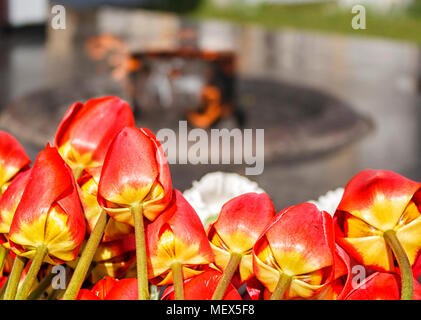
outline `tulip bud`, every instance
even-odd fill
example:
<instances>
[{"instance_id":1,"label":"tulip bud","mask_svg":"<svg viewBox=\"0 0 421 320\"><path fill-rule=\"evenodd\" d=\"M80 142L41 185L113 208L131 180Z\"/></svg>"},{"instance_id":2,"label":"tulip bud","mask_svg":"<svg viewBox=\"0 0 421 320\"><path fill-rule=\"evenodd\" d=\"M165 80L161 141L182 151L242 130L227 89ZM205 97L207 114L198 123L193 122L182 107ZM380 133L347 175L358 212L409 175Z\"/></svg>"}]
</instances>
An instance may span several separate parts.
<instances>
[{"instance_id":1,"label":"tulip bud","mask_svg":"<svg viewBox=\"0 0 421 320\"><path fill-rule=\"evenodd\" d=\"M174 190L173 200L170 206L152 223L148 224L146 229L147 247L148 245L149 278L158 285L164 285L173 283L173 271L172 266L176 263L181 264L183 277L185 279L201 273L200 266L205 266L214 261L214 256L209 244L204 228L197 214L180 192L178 190Z\"/></svg>"},{"instance_id":2,"label":"tulip bud","mask_svg":"<svg viewBox=\"0 0 421 320\"><path fill-rule=\"evenodd\" d=\"M275 217L257 241L253 250L253 256L254 270L257 278L272 294L271 299L292 299L296 298L311 299L321 292L334 278L334 239L332 219L328 213L319 211L314 204L306 203L287 208L275 216Z\"/></svg>"},{"instance_id":3,"label":"tulip bud","mask_svg":"<svg viewBox=\"0 0 421 320\"><path fill-rule=\"evenodd\" d=\"M275 215L275 209L271 200L267 194L247 193L234 198L227 202L222 208L217 221L209 227L208 235L211 247L215 255L215 261L217 266L225 270L232 253L240 255L239 269L241 281L245 281L253 276L252 253L253 246L263 230Z\"/></svg>"},{"instance_id":4,"label":"tulip bud","mask_svg":"<svg viewBox=\"0 0 421 320\"><path fill-rule=\"evenodd\" d=\"M147 129L140 129L128 127L121 131L114 140L111 145L105 159L98 190L98 201L103 208L117 221L125 223L133 226L134 222L133 216L129 207L141 204L143 209L143 214L148 220L152 221L167 207L171 199L172 189L171 177L166 159L159 142L153 134Z\"/></svg>"},{"instance_id":5,"label":"tulip bud","mask_svg":"<svg viewBox=\"0 0 421 320\"><path fill-rule=\"evenodd\" d=\"M143 216L152 221L170 204L172 193L172 184L168 164L160 144L156 138L149 130L126 127L116 137L110 146L105 159L98 188L98 202L109 214L113 218L117 221L134 226L136 238L136 252L139 286L138 299L149 299L148 273L144 223Z\"/></svg>"},{"instance_id":6,"label":"tulip bud","mask_svg":"<svg viewBox=\"0 0 421 320\"><path fill-rule=\"evenodd\" d=\"M45 247L46 251L44 261L53 264L58 264L76 259L85 234L85 223L76 185L70 169L62 159L56 149L47 146L38 156L31 171L29 179L12 221L9 234L9 240L12 250L18 255L32 259L40 246Z\"/></svg>"},{"instance_id":7,"label":"tulip bud","mask_svg":"<svg viewBox=\"0 0 421 320\"><path fill-rule=\"evenodd\" d=\"M89 100L84 104L78 102L74 103L68 110L58 128L55 139L55 144L61 155L74 171L77 179L80 176L83 169L93 167L101 166L109 146L114 137L126 126L134 126L134 120L131 108L127 103L117 97L103 97Z\"/></svg>"},{"instance_id":8,"label":"tulip bud","mask_svg":"<svg viewBox=\"0 0 421 320\"><path fill-rule=\"evenodd\" d=\"M71 170L63 160L56 149L47 145L47 148L40 152L31 171L29 179L12 221L9 234L9 242L12 250L19 256L31 259L31 267L25 280L16 296L18 300L26 299L29 293L43 262L58 264L76 259L80 247L85 235L85 222L76 184ZM7 298L13 298L13 288Z\"/></svg>"},{"instance_id":9,"label":"tulip bud","mask_svg":"<svg viewBox=\"0 0 421 320\"><path fill-rule=\"evenodd\" d=\"M421 184L389 171L364 170L354 177L347 185L342 199L334 216L336 231L336 238L339 244L359 262L371 268L381 271L392 272L395 268L392 250L387 245L382 234L388 230L394 230L408 256L411 266L415 261L421 248L421 210Z\"/></svg>"},{"instance_id":10,"label":"tulip bud","mask_svg":"<svg viewBox=\"0 0 421 320\"><path fill-rule=\"evenodd\" d=\"M415 182L393 172L380 170L364 170L355 176L346 186L343 197L334 216L336 240L354 259L370 268L380 271L393 272L395 268L395 258L402 273L402 299L411 299L413 290L413 279L411 267L420 253L421 244L421 183Z\"/></svg>"}]
</instances>

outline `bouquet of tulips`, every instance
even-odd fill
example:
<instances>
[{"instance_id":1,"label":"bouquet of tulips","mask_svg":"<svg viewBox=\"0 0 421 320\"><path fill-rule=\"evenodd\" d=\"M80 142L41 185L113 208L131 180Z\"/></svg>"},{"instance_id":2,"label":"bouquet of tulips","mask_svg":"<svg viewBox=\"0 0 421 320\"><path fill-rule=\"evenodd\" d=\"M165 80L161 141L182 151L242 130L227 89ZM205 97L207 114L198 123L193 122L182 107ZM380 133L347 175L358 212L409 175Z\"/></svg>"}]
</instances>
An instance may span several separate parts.
<instances>
[{"instance_id":1,"label":"bouquet of tulips","mask_svg":"<svg viewBox=\"0 0 421 320\"><path fill-rule=\"evenodd\" d=\"M48 145L38 155L33 165L18 141L7 132L0 132L0 297L5 300L47 299L80 300L148 300L153 296L160 299L249 300L270 299L418 299L421 295L418 259L421 246L421 184L389 171L365 170L356 175L347 185L339 205L333 217L313 204L305 203L286 208L277 213L268 195L264 193L248 193L235 197L224 204L216 221L205 230L196 212L179 191L173 189L169 167L160 144L152 132L144 128L136 128L130 105L116 97L105 97L74 104L69 108L56 132L54 146ZM55 265L64 265L69 276L65 289L58 294L51 287Z\"/></svg>"}]
</instances>

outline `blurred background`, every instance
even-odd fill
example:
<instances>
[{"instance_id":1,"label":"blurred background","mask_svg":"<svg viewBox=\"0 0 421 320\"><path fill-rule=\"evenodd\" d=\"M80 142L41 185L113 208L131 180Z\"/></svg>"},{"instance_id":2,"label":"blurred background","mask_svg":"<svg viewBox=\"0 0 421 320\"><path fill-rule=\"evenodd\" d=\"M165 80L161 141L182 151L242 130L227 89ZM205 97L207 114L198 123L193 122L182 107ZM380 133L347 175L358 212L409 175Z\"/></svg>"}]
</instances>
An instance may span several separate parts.
<instances>
[{"instance_id":1,"label":"blurred background","mask_svg":"<svg viewBox=\"0 0 421 320\"><path fill-rule=\"evenodd\" d=\"M187 120L190 129L235 128L265 129L265 169L262 175L249 176L271 195L278 209L314 198L343 185L359 171L366 168L388 169L421 181L421 0L172 0L0 0L0 130L6 130L18 138L33 159L48 141L52 141L60 119L71 103L105 95L117 95L125 99L133 106L138 126L147 127L156 133L161 128L178 129L178 120ZM218 170L243 174L246 165L175 165L170 166L175 187L184 190L206 173ZM366 7L366 29L353 30L351 23L356 14L351 11L357 3ZM55 30L52 26L57 13L55 5L62 5L65 9L65 28Z\"/></svg>"}]
</instances>

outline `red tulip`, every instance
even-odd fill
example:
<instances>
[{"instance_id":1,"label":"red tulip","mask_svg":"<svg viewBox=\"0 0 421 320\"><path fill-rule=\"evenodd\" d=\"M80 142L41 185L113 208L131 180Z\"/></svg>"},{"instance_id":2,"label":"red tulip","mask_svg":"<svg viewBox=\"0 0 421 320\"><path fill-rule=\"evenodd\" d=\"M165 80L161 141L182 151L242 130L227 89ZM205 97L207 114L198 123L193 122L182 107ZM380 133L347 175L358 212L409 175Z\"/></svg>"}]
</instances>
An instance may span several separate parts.
<instances>
[{"instance_id":1,"label":"red tulip","mask_svg":"<svg viewBox=\"0 0 421 320\"><path fill-rule=\"evenodd\" d=\"M345 300L400 300L400 280L398 275L389 273L377 272L372 274L359 284L346 296ZM416 281L414 281L414 300L421 300L421 285Z\"/></svg>"},{"instance_id":2,"label":"red tulip","mask_svg":"<svg viewBox=\"0 0 421 320\"><path fill-rule=\"evenodd\" d=\"M353 257L359 262L375 270L391 272L395 271L395 255L403 275L402 299L410 299L412 295L412 276L411 267L415 262L421 248L421 205L421 184L389 171L371 170L364 170L355 176L347 185L342 199L334 216L337 242Z\"/></svg>"},{"instance_id":3,"label":"red tulip","mask_svg":"<svg viewBox=\"0 0 421 320\"><path fill-rule=\"evenodd\" d=\"M171 200L172 184L168 164L159 142L153 134L147 129L140 129L128 127L121 131L111 144L104 163L98 189L98 202L115 220L134 226L134 218L130 211L130 207L142 205L144 216L151 221L155 220L158 215L167 207Z\"/></svg>"},{"instance_id":4,"label":"red tulip","mask_svg":"<svg viewBox=\"0 0 421 320\"><path fill-rule=\"evenodd\" d=\"M169 284L177 280L173 277L181 275L185 279L201 273L200 266L205 266L214 261L214 256L209 244L204 228L197 214L183 196L178 190L174 190L173 200L171 205L152 223L148 224L146 232L148 252L149 274L149 278L159 285ZM180 267L180 274L176 273L175 264Z\"/></svg>"},{"instance_id":5,"label":"red tulip","mask_svg":"<svg viewBox=\"0 0 421 320\"><path fill-rule=\"evenodd\" d=\"M31 170L27 170L18 174L8 188L0 198L0 242L5 248L10 249L10 246L8 240L9 236L9 232L12 221L18 205L21 200L22 195L29 180Z\"/></svg>"},{"instance_id":6,"label":"red tulip","mask_svg":"<svg viewBox=\"0 0 421 320\"><path fill-rule=\"evenodd\" d=\"M41 151L36 160L30 175L29 180L15 213L9 233L12 250L18 255L33 259L38 248L42 246L46 248L45 262L58 264L76 259L81 244L85 234L85 223L76 185L71 174L70 168L65 164L55 148L48 147Z\"/></svg>"},{"instance_id":7,"label":"red tulip","mask_svg":"<svg viewBox=\"0 0 421 320\"><path fill-rule=\"evenodd\" d=\"M225 203L216 222L209 227L208 234L212 249L215 255L215 261L217 266L224 270L233 253L241 256L241 261L239 265L240 276L242 281L249 279L253 274L252 251L254 245L263 230L275 215L275 210L271 200L267 194L247 193L234 198Z\"/></svg>"},{"instance_id":8,"label":"red tulip","mask_svg":"<svg viewBox=\"0 0 421 320\"><path fill-rule=\"evenodd\" d=\"M35 277L42 263L58 264L76 259L81 244L85 235L85 222L76 184L73 178L71 170L62 159L56 149L48 146L45 150L40 152L31 171L30 177L14 216L9 233L9 241L11 248L17 255L31 259L34 271L30 274ZM27 277L28 281L24 283L18 297L24 299L29 292L31 283L35 278Z\"/></svg>"},{"instance_id":9,"label":"red tulip","mask_svg":"<svg viewBox=\"0 0 421 320\"><path fill-rule=\"evenodd\" d=\"M307 299L314 298L328 286L334 278L335 273L334 264L334 252L335 248L332 219L328 213L319 211L314 204L306 203L287 208L277 215L262 234L253 249L253 258L254 270L257 278L272 294L271 299L278 299L283 297L287 299L302 298Z\"/></svg>"},{"instance_id":10,"label":"red tulip","mask_svg":"<svg viewBox=\"0 0 421 320\"><path fill-rule=\"evenodd\" d=\"M137 279L129 278L118 280L108 277L104 279L99 281L91 290L85 289L81 289L78 295L77 300L137 300Z\"/></svg>"},{"instance_id":11,"label":"red tulip","mask_svg":"<svg viewBox=\"0 0 421 320\"><path fill-rule=\"evenodd\" d=\"M170 204L172 192L172 184L168 164L160 144L156 138L149 130L126 127L116 137L111 144L105 159L98 188L98 202L109 214L113 218L117 221L131 225L135 227L136 243L136 251L139 285L139 299L149 299L147 260L143 216L152 221Z\"/></svg>"},{"instance_id":12,"label":"red tulip","mask_svg":"<svg viewBox=\"0 0 421 320\"><path fill-rule=\"evenodd\" d=\"M120 280L112 289L108 294L106 297L106 300L138 300L138 292L137 279L133 278L127 278Z\"/></svg>"},{"instance_id":13,"label":"red tulip","mask_svg":"<svg viewBox=\"0 0 421 320\"><path fill-rule=\"evenodd\" d=\"M108 294L112 289L118 282L119 281L111 277L107 277L103 279L98 281L91 290L85 289L81 289L79 292L76 300L105 300L105 299Z\"/></svg>"},{"instance_id":14,"label":"red tulip","mask_svg":"<svg viewBox=\"0 0 421 320\"><path fill-rule=\"evenodd\" d=\"M55 144L62 156L75 172L78 178L84 168L101 166L109 146L113 138L126 126L134 126L134 120L131 108L126 102L116 97L103 97L89 100L84 104L77 102L72 105L66 113L56 132Z\"/></svg>"},{"instance_id":15,"label":"red tulip","mask_svg":"<svg viewBox=\"0 0 421 320\"><path fill-rule=\"evenodd\" d=\"M105 298L116 284L119 282L115 279L110 277L106 277L105 279L98 281L92 289L92 293L94 293L100 300L104 300Z\"/></svg>"},{"instance_id":16,"label":"red tulip","mask_svg":"<svg viewBox=\"0 0 421 320\"><path fill-rule=\"evenodd\" d=\"M333 280L319 293L312 298L315 300L343 300L352 288L352 272L350 259L346 252L336 244L335 246L334 273ZM247 286L246 288L251 300L270 299L271 293L266 289L256 280L249 285L249 281L247 281Z\"/></svg>"},{"instance_id":17,"label":"red tulip","mask_svg":"<svg viewBox=\"0 0 421 320\"><path fill-rule=\"evenodd\" d=\"M4 131L0 131L0 195L5 191L17 173L29 167L30 162L31 162L24 149L14 137Z\"/></svg>"},{"instance_id":18,"label":"red tulip","mask_svg":"<svg viewBox=\"0 0 421 320\"><path fill-rule=\"evenodd\" d=\"M188 279L184 281L184 292L185 300L211 300L215 290L222 277L222 273L216 270L209 269L209 270L202 273L192 278ZM241 297L235 287L230 283L224 296L223 295L223 300L241 300ZM170 286L163 292L162 300L174 300L175 298L174 286Z\"/></svg>"},{"instance_id":19,"label":"red tulip","mask_svg":"<svg viewBox=\"0 0 421 320\"><path fill-rule=\"evenodd\" d=\"M77 296L76 300L101 300L99 297L89 290L87 289L81 289L79 292L78 296Z\"/></svg>"}]
</instances>

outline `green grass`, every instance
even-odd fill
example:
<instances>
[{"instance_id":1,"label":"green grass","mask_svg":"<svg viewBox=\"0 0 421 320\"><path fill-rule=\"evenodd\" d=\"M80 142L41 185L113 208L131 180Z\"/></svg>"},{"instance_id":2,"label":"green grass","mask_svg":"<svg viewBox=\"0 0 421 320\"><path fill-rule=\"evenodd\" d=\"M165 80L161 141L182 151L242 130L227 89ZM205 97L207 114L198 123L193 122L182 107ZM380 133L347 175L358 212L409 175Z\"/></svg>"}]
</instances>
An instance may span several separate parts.
<instances>
[{"instance_id":1,"label":"green grass","mask_svg":"<svg viewBox=\"0 0 421 320\"><path fill-rule=\"evenodd\" d=\"M202 4L190 15L198 19L207 19L209 18L226 20L242 24L258 24L271 29L285 27L308 30L317 30L325 32L344 34L349 34L359 36L373 36L385 38L390 38L413 42L421 44L421 0L416 0L415 4L405 12L384 14L377 14L367 7L366 25L367 29L363 30L356 30L352 29L351 24L352 18L356 15L351 13L351 9L347 10L340 9L335 3L309 4L293 5L265 4L251 7L244 5L234 5L223 9L215 7L209 0L204 0Z\"/></svg>"}]
</instances>

